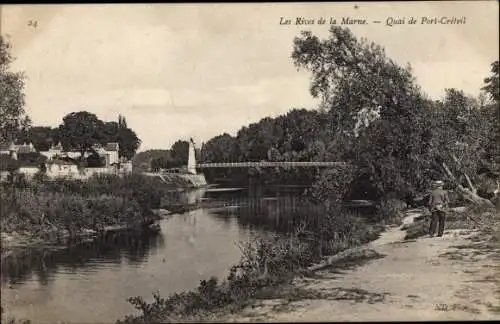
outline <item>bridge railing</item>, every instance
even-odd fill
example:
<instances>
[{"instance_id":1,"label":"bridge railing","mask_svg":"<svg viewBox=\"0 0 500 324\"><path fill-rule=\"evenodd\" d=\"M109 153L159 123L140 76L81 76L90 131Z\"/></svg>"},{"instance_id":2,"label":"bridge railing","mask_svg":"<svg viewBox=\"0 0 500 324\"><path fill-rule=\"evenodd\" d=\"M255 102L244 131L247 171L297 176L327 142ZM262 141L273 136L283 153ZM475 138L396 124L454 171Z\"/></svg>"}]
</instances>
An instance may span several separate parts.
<instances>
[{"instance_id":1,"label":"bridge railing","mask_svg":"<svg viewBox=\"0 0 500 324\"><path fill-rule=\"evenodd\" d=\"M196 168L236 168L259 167L332 167L345 166L348 164L344 162L283 162L279 162L264 161L260 162L240 162L218 163L200 163L196 165Z\"/></svg>"}]
</instances>

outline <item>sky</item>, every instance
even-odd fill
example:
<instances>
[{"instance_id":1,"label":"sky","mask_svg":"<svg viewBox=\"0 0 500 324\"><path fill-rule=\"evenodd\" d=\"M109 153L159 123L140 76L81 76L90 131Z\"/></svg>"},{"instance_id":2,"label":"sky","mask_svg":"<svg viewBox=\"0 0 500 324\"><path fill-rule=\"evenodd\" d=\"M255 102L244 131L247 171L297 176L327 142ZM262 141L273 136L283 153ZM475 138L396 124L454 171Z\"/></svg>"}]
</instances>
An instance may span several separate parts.
<instances>
[{"instance_id":1,"label":"sky","mask_svg":"<svg viewBox=\"0 0 500 324\"><path fill-rule=\"evenodd\" d=\"M368 25L349 26L353 33L383 46L387 55L402 65L411 64L418 83L430 97L441 98L445 88L459 88L472 95L477 95L493 61L498 60L499 36L498 1L423 2L333 3L264 3L53 5L3 5L1 11L1 34L9 38L16 61L12 65L13 70L24 71L26 78L26 109L35 125L58 126L65 114L86 109L106 121L117 121L119 113L125 116L129 127L134 130L142 141L140 150L169 148L176 140L193 138L198 144L224 132L234 135L242 127L268 116L276 116L295 108L315 109L319 102L311 97L309 91L310 73L296 69L290 57L293 47L293 38L303 30L309 30L321 37L327 37L329 25L294 25L297 16L309 19L350 17L367 19ZM420 25L420 18L445 17L465 18L466 23L459 25ZM389 19L406 18L406 24L388 26L384 23ZM292 25L280 25L281 17L292 20ZM407 23L411 16L419 22L413 26ZM30 26L30 21L37 21L37 27ZM374 19L383 22L374 25Z\"/></svg>"}]
</instances>

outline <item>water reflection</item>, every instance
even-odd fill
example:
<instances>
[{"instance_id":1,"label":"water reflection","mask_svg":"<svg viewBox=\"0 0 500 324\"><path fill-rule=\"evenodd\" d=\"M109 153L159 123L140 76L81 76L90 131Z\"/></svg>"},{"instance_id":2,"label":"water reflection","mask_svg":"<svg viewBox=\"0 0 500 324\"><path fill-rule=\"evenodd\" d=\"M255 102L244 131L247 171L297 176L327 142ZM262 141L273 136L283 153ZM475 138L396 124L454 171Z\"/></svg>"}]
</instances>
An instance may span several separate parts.
<instances>
[{"instance_id":1,"label":"water reflection","mask_svg":"<svg viewBox=\"0 0 500 324\"><path fill-rule=\"evenodd\" d=\"M227 221L236 217L240 227L247 228L259 228L268 231L288 233L294 228L297 223L306 219L310 222L313 221L322 214L323 210L321 206L311 204L303 194L304 188L295 187L270 188L262 187L251 187L237 192L227 192L222 195L218 194L218 199L212 196L210 192L206 192L206 197L212 206L207 208L208 212L216 215L225 221ZM217 202L222 202L222 205L218 205Z\"/></svg>"},{"instance_id":2,"label":"water reflection","mask_svg":"<svg viewBox=\"0 0 500 324\"><path fill-rule=\"evenodd\" d=\"M42 285L48 284L48 279L61 270L68 273L74 273L79 269L97 268L100 264L115 265L120 265L124 262L130 265L138 265L146 260L150 250L164 247L164 237L160 234L145 234L119 233L102 238L92 242L88 242L77 246L27 249L13 256L6 257L1 264L1 277L2 285L8 282L10 285L23 282L35 274Z\"/></svg>"}]
</instances>

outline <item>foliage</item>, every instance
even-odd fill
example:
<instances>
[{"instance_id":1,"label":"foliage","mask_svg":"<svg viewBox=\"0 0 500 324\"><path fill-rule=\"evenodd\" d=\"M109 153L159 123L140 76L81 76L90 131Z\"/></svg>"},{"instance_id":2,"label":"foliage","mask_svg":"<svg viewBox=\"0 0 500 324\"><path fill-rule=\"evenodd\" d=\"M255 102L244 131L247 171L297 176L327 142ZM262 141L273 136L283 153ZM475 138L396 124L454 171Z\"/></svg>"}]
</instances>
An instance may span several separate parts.
<instances>
[{"instance_id":1,"label":"foliage","mask_svg":"<svg viewBox=\"0 0 500 324\"><path fill-rule=\"evenodd\" d=\"M130 159L134 156L136 151L140 147L141 141L133 130L127 127L127 123L125 117L120 114L118 118L118 123L114 122L108 122L104 123L104 136L105 142L115 142L119 143L119 155L128 159Z\"/></svg>"},{"instance_id":2,"label":"foliage","mask_svg":"<svg viewBox=\"0 0 500 324\"><path fill-rule=\"evenodd\" d=\"M169 159L163 156L156 158L151 161L150 166L151 170L156 172L160 170L161 169L167 169L171 167L171 164Z\"/></svg>"},{"instance_id":3,"label":"foliage","mask_svg":"<svg viewBox=\"0 0 500 324\"><path fill-rule=\"evenodd\" d=\"M85 111L81 111L68 114L63 118L63 122L59 127L55 128L40 126L26 128L19 132L16 143L24 143L31 142L37 151L47 151L54 145L61 142L65 150L76 150L82 152L93 152L92 147L96 144L104 145L108 143L119 143L119 156L131 159L140 146L141 141L133 130L127 127L127 123L125 117L119 115L119 122L104 122L95 115ZM96 164L96 161L91 161L90 164Z\"/></svg>"},{"instance_id":4,"label":"foliage","mask_svg":"<svg viewBox=\"0 0 500 324\"><path fill-rule=\"evenodd\" d=\"M378 223L385 224L389 223L392 224L400 224L403 219L403 210L408 206L404 202L398 199L385 199L380 201L377 207L376 219Z\"/></svg>"},{"instance_id":5,"label":"foliage","mask_svg":"<svg viewBox=\"0 0 500 324\"><path fill-rule=\"evenodd\" d=\"M80 152L83 159L85 152L92 150L93 145L101 142L104 137L103 131L104 125L102 121L94 114L84 111L70 113L63 118L63 123L59 126L59 130L61 137L63 147L68 151L71 150L75 150Z\"/></svg>"},{"instance_id":6,"label":"foliage","mask_svg":"<svg viewBox=\"0 0 500 324\"><path fill-rule=\"evenodd\" d=\"M201 160L205 162L229 162L270 160L275 161L323 161L327 158L327 154L329 121L326 115L320 112L303 109L292 109L289 113L273 118L268 117L240 129L234 137L228 134L224 134L214 137L204 144L201 150ZM313 169L279 168L259 170L255 172L268 182L293 183L311 183L318 173ZM215 169L204 171L208 180L219 178L239 178L243 181L248 181L248 172L236 169Z\"/></svg>"},{"instance_id":7,"label":"foliage","mask_svg":"<svg viewBox=\"0 0 500 324\"><path fill-rule=\"evenodd\" d=\"M25 101L24 94L24 77L22 73L18 72L13 72L9 70L13 58L10 53L11 49L10 43L2 36L0 36L0 142L13 140L23 128L28 127L31 122L25 113L24 106Z\"/></svg>"},{"instance_id":8,"label":"foliage","mask_svg":"<svg viewBox=\"0 0 500 324\"><path fill-rule=\"evenodd\" d=\"M170 166L168 167L180 167L188 164L188 160L189 142L184 140L177 140L171 147L170 151L171 157L171 161L169 161Z\"/></svg>"},{"instance_id":9,"label":"foliage","mask_svg":"<svg viewBox=\"0 0 500 324\"><path fill-rule=\"evenodd\" d=\"M103 231L106 226L116 226L138 227L143 224L147 224L157 218L151 211L161 207L165 202L166 192L149 178L139 175L131 175L122 177L111 175L105 176L96 176L87 181L62 180L34 182L26 183L22 186L2 185L0 203L2 207L0 211L1 227L2 231L27 231L36 236L43 236L55 233L59 235L65 230L70 237L75 237L85 230Z\"/></svg>"},{"instance_id":10,"label":"foliage","mask_svg":"<svg viewBox=\"0 0 500 324\"><path fill-rule=\"evenodd\" d=\"M153 165L154 160L159 160L154 163L154 168L160 168L168 165L168 163L172 158L169 150L151 149L153 150L147 150L136 154L132 160L133 170L137 170L145 172L149 170Z\"/></svg>"},{"instance_id":11,"label":"foliage","mask_svg":"<svg viewBox=\"0 0 500 324\"><path fill-rule=\"evenodd\" d=\"M18 160L16 160L12 159L9 155L2 154L1 156L0 154L0 171L5 171L12 172L18 169L20 165Z\"/></svg>"},{"instance_id":12,"label":"foliage","mask_svg":"<svg viewBox=\"0 0 500 324\"><path fill-rule=\"evenodd\" d=\"M19 153L17 156L20 166L34 166L38 167L47 160L47 157L37 152L31 152L29 153Z\"/></svg>"},{"instance_id":13,"label":"foliage","mask_svg":"<svg viewBox=\"0 0 500 324\"><path fill-rule=\"evenodd\" d=\"M78 196L65 192L48 192L40 189L26 188L28 189L15 191L14 204L8 204L9 208L2 210L2 231L11 232L27 231L36 236L43 238L55 231L59 235L64 231L68 232L69 237L74 238L85 230L103 231L106 226L121 225L136 226L141 223L140 209L136 201L129 201L124 198L106 195L96 195L88 197ZM6 202L4 195L2 203Z\"/></svg>"},{"instance_id":14,"label":"foliage","mask_svg":"<svg viewBox=\"0 0 500 324\"><path fill-rule=\"evenodd\" d=\"M224 134L216 136L207 142L203 144L201 152L202 152L202 157L201 157L204 162L235 162L239 155L238 150L237 139L228 134L224 132Z\"/></svg>"},{"instance_id":15,"label":"foliage","mask_svg":"<svg viewBox=\"0 0 500 324\"><path fill-rule=\"evenodd\" d=\"M54 128L43 126L36 126L24 130L19 134L18 139L18 143L26 143L31 142L37 151L48 151L52 145L56 145L60 139L58 128Z\"/></svg>"},{"instance_id":16,"label":"foliage","mask_svg":"<svg viewBox=\"0 0 500 324\"><path fill-rule=\"evenodd\" d=\"M169 150L149 150L138 154L133 160L134 168L137 168L143 171L158 171L159 169L178 168L187 165L188 161L189 142L182 140L178 140L173 144Z\"/></svg>"},{"instance_id":17,"label":"foliage","mask_svg":"<svg viewBox=\"0 0 500 324\"><path fill-rule=\"evenodd\" d=\"M350 185L353 181L355 175L353 167L347 167L340 170L334 169L329 169L323 172L313 184L310 190L310 194L314 201L328 205L326 209L330 209L331 205L337 206L341 204L349 190Z\"/></svg>"},{"instance_id":18,"label":"foliage","mask_svg":"<svg viewBox=\"0 0 500 324\"><path fill-rule=\"evenodd\" d=\"M484 83L485 83L484 87L481 89L488 93L490 97L490 99L498 103L500 100L500 93L499 74L500 72L499 61L497 60L491 64L491 71L492 75L484 79Z\"/></svg>"},{"instance_id":19,"label":"foliage","mask_svg":"<svg viewBox=\"0 0 500 324\"><path fill-rule=\"evenodd\" d=\"M433 160L446 163L457 176L456 183L475 191L474 183L481 185L484 181L480 171L486 169L490 173L498 170L497 161L499 156L497 144L498 134L497 130L500 117L494 115L492 106L483 106L475 99L466 95L461 91L454 89L447 89L444 101L437 104L429 118L429 122L433 134L431 142Z\"/></svg>"},{"instance_id":20,"label":"foliage","mask_svg":"<svg viewBox=\"0 0 500 324\"><path fill-rule=\"evenodd\" d=\"M292 57L297 67L306 69L312 72L311 95L322 98L322 105L330 114L336 125L335 134L348 141L353 145L341 147L344 151L343 155L358 167L358 174L367 174L382 196L393 190L399 191L409 186L421 191L427 184L426 170L429 168L427 159L423 158L428 153L424 117L428 107L428 103L415 83L409 67L403 68L385 56L384 48L363 39L359 40L347 29L334 26L330 30L329 39L321 40L309 32L303 32L301 36L295 39ZM381 115L362 129L358 129L360 112L379 110Z\"/></svg>"}]
</instances>

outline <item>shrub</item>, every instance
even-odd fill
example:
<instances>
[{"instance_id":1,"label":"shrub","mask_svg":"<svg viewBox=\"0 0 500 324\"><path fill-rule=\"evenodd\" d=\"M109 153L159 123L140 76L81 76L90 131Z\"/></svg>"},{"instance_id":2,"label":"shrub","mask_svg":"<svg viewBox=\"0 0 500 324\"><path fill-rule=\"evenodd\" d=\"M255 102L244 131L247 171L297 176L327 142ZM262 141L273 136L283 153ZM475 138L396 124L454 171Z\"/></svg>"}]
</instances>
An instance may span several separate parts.
<instances>
[{"instance_id":1,"label":"shrub","mask_svg":"<svg viewBox=\"0 0 500 324\"><path fill-rule=\"evenodd\" d=\"M353 167L346 167L340 171L335 169L327 170L320 175L313 184L310 190L310 195L313 201L326 204L327 208L331 206L339 205L342 201L348 192L355 175Z\"/></svg>"},{"instance_id":2,"label":"shrub","mask_svg":"<svg viewBox=\"0 0 500 324\"><path fill-rule=\"evenodd\" d=\"M60 234L65 231L73 238L86 229L91 229L97 231L103 231L106 226L121 225L136 227L156 218L150 209L159 207L164 192L160 187L153 185L149 179L140 175L134 175L121 178L117 176L106 176L95 176L88 181L74 181L61 179L49 182L37 181L29 183L26 188L18 188L8 185L4 185L0 194L0 202L3 206L0 210L2 231L27 231L32 234L44 237L48 233L56 231Z\"/></svg>"},{"instance_id":3,"label":"shrub","mask_svg":"<svg viewBox=\"0 0 500 324\"><path fill-rule=\"evenodd\" d=\"M384 224L392 223L395 224L400 225L404 216L403 211L406 207L406 203L400 200L396 199L386 199L388 200L383 200L378 204L377 208L376 219L379 223Z\"/></svg>"}]
</instances>

